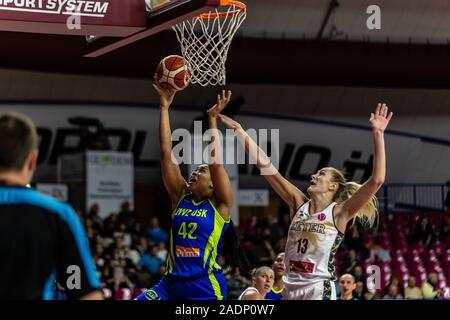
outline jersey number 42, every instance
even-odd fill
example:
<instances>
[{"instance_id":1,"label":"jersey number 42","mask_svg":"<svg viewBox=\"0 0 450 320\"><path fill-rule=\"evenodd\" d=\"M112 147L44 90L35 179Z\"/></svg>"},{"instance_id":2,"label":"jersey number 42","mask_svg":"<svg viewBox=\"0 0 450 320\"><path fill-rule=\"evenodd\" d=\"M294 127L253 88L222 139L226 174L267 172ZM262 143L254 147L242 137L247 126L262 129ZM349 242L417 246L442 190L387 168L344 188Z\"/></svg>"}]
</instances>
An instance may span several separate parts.
<instances>
[{"instance_id":1,"label":"jersey number 42","mask_svg":"<svg viewBox=\"0 0 450 320\"><path fill-rule=\"evenodd\" d=\"M196 238L198 237L194 236L194 232L197 228L197 223L192 222L187 224L188 223L184 222L180 225L180 227L178 231L178 235L179 235L184 239L186 239L186 237L191 240L193 240L198 239Z\"/></svg>"}]
</instances>

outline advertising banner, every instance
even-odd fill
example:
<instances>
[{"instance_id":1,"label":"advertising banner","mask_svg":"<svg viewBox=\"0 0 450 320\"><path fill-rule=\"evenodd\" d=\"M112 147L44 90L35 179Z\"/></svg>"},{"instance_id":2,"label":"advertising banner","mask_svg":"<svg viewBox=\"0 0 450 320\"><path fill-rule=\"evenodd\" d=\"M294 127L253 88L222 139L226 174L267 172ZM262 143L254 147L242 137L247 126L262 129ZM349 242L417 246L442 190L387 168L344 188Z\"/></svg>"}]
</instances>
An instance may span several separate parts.
<instances>
[{"instance_id":1,"label":"advertising banner","mask_svg":"<svg viewBox=\"0 0 450 320\"><path fill-rule=\"evenodd\" d=\"M133 207L134 179L133 155L129 153L106 151L88 151L86 154L86 171L87 177L86 186L86 204L87 210L94 204L98 204L100 208L99 216L104 217L109 216L111 212L118 213L122 203L127 202Z\"/></svg>"},{"instance_id":2,"label":"advertising banner","mask_svg":"<svg viewBox=\"0 0 450 320\"><path fill-rule=\"evenodd\" d=\"M146 28L145 3L143 0L128 0L124 1L110 0L0 0L0 31L7 31L58 34L89 35L102 36L128 36Z\"/></svg>"}]
</instances>

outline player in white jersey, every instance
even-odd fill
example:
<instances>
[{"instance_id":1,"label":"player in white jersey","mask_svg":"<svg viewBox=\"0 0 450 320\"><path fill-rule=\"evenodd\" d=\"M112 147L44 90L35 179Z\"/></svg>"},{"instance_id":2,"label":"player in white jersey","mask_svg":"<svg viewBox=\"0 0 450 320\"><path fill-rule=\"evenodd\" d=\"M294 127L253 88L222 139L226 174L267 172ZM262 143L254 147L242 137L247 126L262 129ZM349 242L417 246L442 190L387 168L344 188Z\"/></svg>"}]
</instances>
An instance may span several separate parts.
<instances>
[{"instance_id":1,"label":"player in white jersey","mask_svg":"<svg viewBox=\"0 0 450 320\"><path fill-rule=\"evenodd\" d=\"M310 199L277 171L266 154L256 144L237 122L225 116L219 116L221 120L227 128L234 129L241 143L245 144L245 150L280 197L289 205L291 213L291 225L289 230L285 253L286 274L284 278L285 286L282 298L290 300L297 299L301 300L336 299L334 283L334 269L333 260L339 246L343 239L347 224L357 218L364 224L372 226L377 217L377 202L375 195L384 182L386 171L386 162L384 138L384 132L393 115L385 104L378 104L375 111L371 116L369 120L372 130L374 149L373 171L371 177L362 185L352 182L347 182L339 170L329 167L320 170L311 176L310 185L307 190Z\"/></svg>"},{"instance_id":2,"label":"player in white jersey","mask_svg":"<svg viewBox=\"0 0 450 320\"><path fill-rule=\"evenodd\" d=\"M252 286L245 289L239 297L238 300L264 300L266 295L266 294L270 292L273 286L274 282L274 271L270 267L265 266L254 269L252 272Z\"/></svg>"}]
</instances>

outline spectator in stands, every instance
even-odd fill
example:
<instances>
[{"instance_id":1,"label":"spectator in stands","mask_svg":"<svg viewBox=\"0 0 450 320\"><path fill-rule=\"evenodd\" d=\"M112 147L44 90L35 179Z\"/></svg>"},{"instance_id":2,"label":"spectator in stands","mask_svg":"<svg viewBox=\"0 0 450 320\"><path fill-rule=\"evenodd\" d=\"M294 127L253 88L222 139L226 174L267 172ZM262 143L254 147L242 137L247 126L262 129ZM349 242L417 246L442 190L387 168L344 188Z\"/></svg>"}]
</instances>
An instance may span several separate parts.
<instances>
[{"instance_id":1,"label":"spectator in stands","mask_svg":"<svg viewBox=\"0 0 450 320\"><path fill-rule=\"evenodd\" d=\"M106 263L104 268L103 269L101 278L102 286L102 287L106 287L110 289L110 290L114 290L114 282L113 267L111 266L112 262L112 260L111 260Z\"/></svg>"},{"instance_id":2,"label":"spectator in stands","mask_svg":"<svg viewBox=\"0 0 450 320\"><path fill-rule=\"evenodd\" d=\"M364 282L360 281L357 281L355 290L353 294L355 298L355 300L366 300L366 298L364 292L365 286Z\"/></svg>"},{"instance_id":3,"label":"spectator in stands","mask_svg":"<svg viewBox=\"0 0 450 320\"><path fill-rule=\"evenodd\" d=\"M125 246L124 248L125 258L131 261L134 265L138 265L139 261L140 261L141 257L138 251L134 247Z\"/></svg>"},{"instance_id":4,"label":"spectator in stands","mask_svg":"<svg viewBox=\"0 0 450 320\"><path fill-rule=\"evenodd\" d=\"M245 226L244 229L244 233L246 240L253 241L254 241L259 237L258 226L258 221L257 216L253 215L248 221Z\"/></svg>"},{"instance_id":5,"label":"spectator in stands","mask_svg":"<svg viewBox=\"0 0 450 320\"><path fill-rule=\"evenodd\" d=\"M147 237L143 236L139 238L139 241L137 245L136 246L137 251L139 252L141 256L145 255L147 253L149 246L148 240Z\"/></svg>"},{"instance_id":6,"label":"spectator in stands","mask_svg":"<svg viewBox=\"0 0 450 320\"><path fill-rule=\"evenodd\" d=\"M158 251L157 255L161 260L166 261L168 253L165 242L160 242L158 246Z\"/></svg>"},{"instance_id":7,"label":"spectator in stands","mask_svg":"<svg viewBox=\"0 0 450 320\"><path fill-rule=\"evenodd\" d=\"M92 216L93 215L97 214L97 216L100 210L100 207L98 203L94 203L89 207L88 211L83 213L83 218L87 218Z\"/></svg>"},{"instance_id":8,"label":"spectator in stands","mask_svg":"<svg viewBox=\"0 0 450 320\"><path fill-rule=\"evenodd\" d=\"M342 273L351 273L354 268L358 265L360 264L359 258L358 260L357 257L356 252L354 249L350 249L352 250L349 250L348 254L345 258L342 263L341 270Z\"/></svg>"},{"instance_id":9,"label":"spectator in stands","mask_svg":"<svg viewBox=\"0 0 450 320\"><path fill-rule=\"evenodd\" d=\"M159 281L158 277L155 278L155 275L152 276L147 272L141 268L140 268L137 263L137 268L134 277L133 275L133 280L136 284L136 288L142 289L143 288L148 288L154 285L155 282Z\"/></svg>"},{"instance_id":10,"label":"spectator in stands","mask_svg":"<svg viewBox=\"0 0 450 320\"><path fill-rule=\"evenodd\" d=\"M424 244L425 246L429 248L434 241L435 240L435 236L431 225L427 217L423 216L417 223L415 229L415 230L412 236L412 241L413 243L420 242Z\"/></svg>"},{"instance_id":11,"label":"spectator in stands","mask_svg":"<svg viewBox=\"0 0 450 320\"><path fill-rule=\"evenodd\" d=\"M286 237L287 237L288 232L290 225L290 215L289 211L282 213L280 225L283 231L283 236ZM284 248L283 249L284 251Z\"/></svg>"},{"instance_id":12,"label":"spectator in stands","mask_svg":"<svg viewBox=\"0 0 450 320\"><path fill-rule=\"evenodd\" d=\"M83 218L82 221L84 224L84 226L86 230L93 227L93 223L91 219L89 218Z\"/></svg>"},{"instance_id":13,"label":"spectator in stands","mask_svg":"<svg viewBox=\"0 0 450 320\"><path fill-rule=\"evenodd\" d=\"M116 229L117 216L115 213L112 213L108 216L109 217L105 219L104 224L103 234L104 236L109 238L113 238L113 235Z\"/></svg>"},{"instance_id":14,"label":"spectator in stands","mask_svg":"<svg viewBox=\"0 0 450 320\"><path fill-rule=\"evenodd\" d=\"M248 279L243 276L240 271L239 267L235 267L233 271L226 274L228 293L228 299L237 299L239 296L248 285L249 287L249 283Z\"/></svg>"},{"instance_id":15,"label":"spectator in stands","mask_svg":"<svg viewBox=\"0 0 450 320\"><path fill-rule=\"evenodd\" d=\"M394 299L403 299L402 295L400 294L399 293L399 287L397 284L393 283L388 286L388 291L386 295L382 298L385 299L391 300Z\"/></svg>"},{"instance_id":16,"label":"spectator in stands","mask_svg":"<svg viewBox=\"0 0 450 320\"><path fill-rule=\"evenodd\" d=\"M278 242L283 236L283 231L279 223L278 224L278 219L274 216L270 215L267 217L268 227L270 231L269 234L272 245L276 245Z\"/></svg>"},{"instance_id":17,"label":"spectator in stands","mask_svg":"<svg viewBox=\"0 0 450 320\"><path fill-rule=\"evenodd\" d=\"M381 297L380 293L375 290L366 290L366 292L362 295L364 296L364 300L376 300L381 299Z\"/></svg>"},{"instance_id":18,"label":"spectator in stands","mask_svg":"<svg viewBox=\"0 0 450 320\"><path fill-rule=\"evenodd\" d=\"M126 263L125 268L125 274L133 284L133 288L136 288L136 286L139 286L139 274L142 270L138 265L138 263L140 259L140 256L136 263L132 260L129 257L129 256L136 260L137 257L133 257L133 250L127 247L126 250L127 255L126 255L124 259Z\"/></svg>"},{"instance_id":19,"label":"spectator in stands","mask_svg":"<svg viewBox=\"0 0 450 320\"><path fill-rule=\"evenodd\" d=\"M385 288L384 291L383 296L388 295L392 285L392 288L396 288L398 290L395 293L396 296L400 296L403 297L404 295L404 293L403 286L401 286L400 281L400 276L397 274L395 273L391 275L389 282Z\"/></svg>"},{"instance_id":20,"label":"spectator in stands","mask_svg":"<svg viewBox=\"0 0 450 320\"><path fill-rule=\"evenodd\" d=\"M407 287L404 289L405 295L405 299L422 299L423 297L422 292L420 288L416 286L416 278L413 276L409 276L408 281Z\"/></svg>"},{"instance_id":21,"label":"spectator in stands","mask_svg":"<svg viewBox=\"0 0 450 320\"><path fill-rule=\"evenodd\" d=\"M132 238L132 242L135 244L138 244L141 237L145 237L147 236L146 233L142 227L142 224L138 222L135 222L131 228L131 229L130 233Z\"/></svg>"},{"instance_id":22,"label":"spectator in stands","mask_svg":"<svg viewBox=\"0 0 450 320\"><path fill-rule=\"evenodd\" d=\"M102 272L105 266L106 261L105 257L104 248L102 244L98 242L93 251L93 256L94 262L96 265L98 271L101 272Z\"/></svg>"},{"instance_id":23,"label":"spectator in stands","mask_svg":"<svg viewBox=\"0 0 450 320\"><path fill-rule=\"evenodd\" d=\"M355 278L352 274L347 273L342 275L339 279L339 294L337 298L337 300L356 300L354 296L353 295L354 290L356 289L356 285Z\"/></svg>"},{"instance_id":24,"label":"spectator in stands","mask_svg":"<svg viewBox=\"0 0 450 320\"><path fill-rule=\"evenodd\" d=\"M120 212L118 213L117 218L117 223L120 224L125 224L127 228L127 230L130 229L134 222L134 216L133 212L130 208L130 204L127 200L127 202L122 203Z\"/></svg>"},{"instance_id":25,"label":"spectator in stands","mask_svg":"<svg viewBox=\"0 0 450 320\"><path fill-rule=\"evenodd\" d=\"M113 233L114 238L118 238L122 239L122 246L131 246L132 242L132 239L130 233L129 234L127 230L128 230L127 225L126 223L120 223L118 226L118 230Z\"/></svg>"},{"instance_id":26,"label":"spectator in stands","mask_svg":"<svg viewBox=\"0 0 450 320\"><path fill-rule=\"evenodd\" d=\"M107 252L110 256L114 257L114 254L118 254L122 257L124 257L124 250L123 245L122 238L123 237L119 236L114 239L113 243L110 244L107 250Z\"/></svg>"},{"instance_id":27,"label":"spectator in stands","mask_svg":"<svg viewBox=\"0 0 450 320\"><path fill-rule=\"evenodd\" d=\"M125 272L125 269L127 265L125 259L120 257L116 253L114 260L112 260L113 273L114 281L114 289L116 290L120 288L123 288L134 289L134 287L132 283L128 277Z\"/></svg>"},{"instance_id":28,"label":"spectator in stands","mask_svg":"<svg viewBox=\"0 0 450 320\"><path fill-rule=\"evenodd\" d=\"M139 266L143 268L144 270L152 275L155 275L159 273L159 266L165 262L157 256L158 250L158 246L156 245L152 245L149 249L147 254L144 255L139 262Z\"/></svg>"},{"instance_id":29,"label":"spectator in stands","mask_svg":"<svg viewBox=\"0 0 450 320\"><path fill-rule=\"evenodd\" d=\"M88 240L90 250L93 251L95 248L98 242L98 238L94 229L90 227L88 228L86 228L86 233Z\"/></svg>"},{"instance_id":30,"label":"spectator in stands","mask_svg":"<svg viewBox=\"0 0 450 320\"><path fill-rule=\"evenodd\" d=\"M257 244L254 250L254 254L255 254L258 260L257 261L259 265L271 266L273 262L276 258L275 250L272 245L270 240L270 236L266 234ZM266 231L270 232L270 231L267 227Z\"/></svg>"},{"instance_id":31,"label":"spectator in stands","mask_svg":"<svg viewBox=\"0 0 450 320\"><path fill-rule=\"evenodd\" d=\"M428 276L428 281L423 284L421 289L422 291L423 298L428 299L437 299L441 298L443 294L442 290L441 290L437 288L438 278L437 274L435 272L431 272Z\"/></svg>"},{"instance_id":32,"label":"spectator in stands","mask_svg":"<svg viewBox=\"0 0 450 320\"><path fill-rule=\"evenodd\" d=\"M89 218L91 219L93 223L93 227L96 231L100 232L102 230L103 226L103 221L99 216L100 208L98 204L93 204L90 209L88 213L87 218Z\"/></svg>"},{"instance_id":33,"label":"spectator in stands","mask_svg":"<svg viewBox=\"0 0 450 320\"><path fill-rule=\"evenodd\" d=\"M354 275L356 283L357 282L365 282L365 278L362 266L360 265L356 265L353 270L352 274Z\"/></svg>"},{"instance_id":34,"label":"spectator in stands","mask_svg":"<svg viewBox=\"0 0 450 320\"><path fill-rule=\"evenodd\" d=\"M155 244L160 244L158 243L164 242L168 240L168 233L160 227L160 223L158 217L155 216L151 218L151 225L150 227L145 229L145 230L149 237L151 242Z\"/></svg>"}]
</instances>

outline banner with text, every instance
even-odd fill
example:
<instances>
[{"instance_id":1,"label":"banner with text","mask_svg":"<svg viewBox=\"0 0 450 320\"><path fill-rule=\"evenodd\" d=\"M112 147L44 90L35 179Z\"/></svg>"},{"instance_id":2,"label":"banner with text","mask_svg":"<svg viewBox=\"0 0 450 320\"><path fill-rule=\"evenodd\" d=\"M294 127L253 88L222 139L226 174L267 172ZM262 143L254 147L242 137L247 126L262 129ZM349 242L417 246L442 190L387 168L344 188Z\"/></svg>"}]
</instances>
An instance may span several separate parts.
<instances>
[{"instance_id":1,"label":"banner with text","mask_svg":"<svg viewBox=\"0 0 450 320\"><path fill-rule=\"evenodd\" d=\"M122 203L127 202L133 207L134 181L134 175L133 154L126 152L102 151L88 151L86 154L86 204L87 210L94 204L98 204L100 208L99 216L104 217L108 216L112 212L118 212Z\"/></svg>"},{"instance_id":2,"label":"banner with text","mask_svg":"<svg viewBox=\"0 0 450 320\"><path fill-rule=\"evenodd\" d=\"M58 158L66 154L73 154L74 150L83 145L83 131L67 123L68 118L79 116L99 118L105 123L105 131L109 137L113 150L132 153L136 174L136 183L152 185L161 183L158 132L159 109L131 107L85 105L81 106L11 105L5 104L0 107L0 111L12 110L27 114L35 121L38 128L40 152L35 180L56 181L56 167ZM279 161L279 172L302 189L308 186L311 173L322 167L331 166L344 170L352 180L362 181L371 175L373 148L371 131L366 117L353 119L339 116L333 121L290 117L246 115L242 113L234 118L246 129L279 129L279 155L272 151ZM450 141L437 137L421 137L418 131L410 132L388 131L385 136L387 159L387 172L386 183L444 183L449 180L448 167L450 160ZM252 165L239 165L239 188L268 188L268 183ZM201 116L201 111L173 109L170 114L171 126L172 130L192 128L194 120ZM442 122L429 122L429 126L446 125L448 121L443 117ZM397 123L408 120L398 116L393 124L393 130ZM260 135L259 143L263 143L264 138Z\"/></svg>"}]
</instances>

